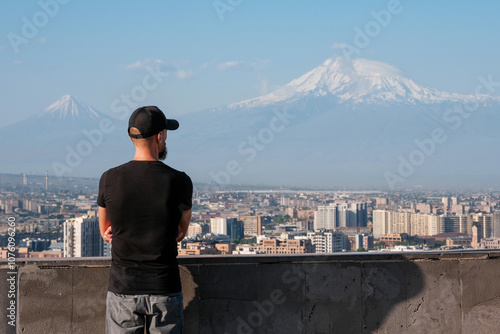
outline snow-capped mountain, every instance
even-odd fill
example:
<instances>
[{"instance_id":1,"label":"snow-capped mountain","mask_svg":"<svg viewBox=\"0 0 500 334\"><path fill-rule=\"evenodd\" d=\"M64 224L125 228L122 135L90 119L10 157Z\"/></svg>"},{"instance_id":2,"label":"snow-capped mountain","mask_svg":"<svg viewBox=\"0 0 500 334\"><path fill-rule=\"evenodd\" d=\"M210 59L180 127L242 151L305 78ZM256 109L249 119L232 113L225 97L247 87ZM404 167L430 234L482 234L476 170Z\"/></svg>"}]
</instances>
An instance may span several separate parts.
<instances>
[{"instance_id":1,"label":"snow-capped mountain","mask_svg":"<svg viewBox=\"0 0 500 334\"><path fill-rule=\"evenodd\" d=\"M339 58L331 59L272 93L218 108L183 116L179 119L184 128L180 135L182 144L181 161L190 161L193 169L207 180L218 183L246 183L303 184L357 186L388 186L387 175L399 177L402 161L416 161L417 166L408 167L411 172L398 179L397 186L417 183L428 185L463 183L484 184L496 176L500 179L500 172L496 166L500 163L500 155L494 154L500 138L495 124L500 124L500 99L484 95L464 95L444 92L419 84L391 65L364 59L347 60ZM427 144L425 153L421 148L422 142Z\"/></svg>"},{"instance_id":2,"label":"snow-capped mountain","mask_svg":"<svg viewBox=\"0 0 500 334\"><path fill-rule=\"evenodd\" d=\"M486 96L462 95L444 92L416 83L411 79L406 77L400 70L390 65L376 61L364 59L354 59L350 61L340 57L335 59L328 59L321 65L289 83L283 87L269 94L230 105L230 108L242 107L247 108L259 107L281 102L291 102L308 97L330 97L341 103L406 103L413 104L417 103L430 104L445 102L458 102L473 99L487 100L491 98Z\"/></svg>"},{"instance_id":3,"label":"snow-capped mountain","mask_svg":"<svg viewBox=\"0 0 500 334\"><path fill-rule=\"evenodd\" d=\"M99 128L99 121L108 116L92 107L78 98L69 95L65 95L38 113L25 120L3 128L0 134L3 143L22 142L28 142L32 144L45 145L62 139L66 141L85 129Z\"/></svg>"},{"instance_id":4,"label":"snow-capped mountain","mask_svg":"<svg viewBox=\"0 0 500 334\"><path fill-rule=\"evenodd\" d=\"M99 165L99 161L111 160L118 161L122 159L114 159L110 152L116 155L127 143L126 126L123 121L115 119L97 110L78 98L69 95L65 95L38 113L23 121L18 122L0 129L0 158L8 163L3 165L3 171L7 172L30 171L49 171L52 175L61 176L67 176L71 175L84 176L97 175L104 167ZM54 170L54 166L59 166L58 170Z\"/></svg>"},{"instance_id":5,"label":"snow-capped mountain","mask_svg":"<svg viewBox=\"0 0 500 334\"><path fill-rule=\"evenodd\" d=\"M77 118L81 120L86 119L92 119L101 118L106 116L93 108L78 98L70 95L65 95L50 105L41 112L38 116L41 117L49 117L54 119L58 119Z\"/></svg>"},{"instance_id":6,"label":"snow-capped mountain","mask_svg":"<svg viewBox=\"0 0 500 334\"><path fill-rule=\"evenodd\" d=\"M178 116L180 129L168 135L167 145L169 154L166 163L189 174L195 182L211 182L216 186L238 183L245 184L299 186L388 187L391 183L397 187L412 185L434 186L445 184L451 186L500 185L500 157L498 153L500 114L499 98L482 95L463 95L444 92L419 84L391 65L364 59L351 60L331 59L272 93L222 107ZM106 169L130 159L133 155L133 148L126 134L126 122L111 118L74 97L64 96L39 114L19 123L0 129L0 159L7 162L0 171L13 172L40 170L55 174L57 169L67 175L98 176Z\"/></svg>"}]
</instances>

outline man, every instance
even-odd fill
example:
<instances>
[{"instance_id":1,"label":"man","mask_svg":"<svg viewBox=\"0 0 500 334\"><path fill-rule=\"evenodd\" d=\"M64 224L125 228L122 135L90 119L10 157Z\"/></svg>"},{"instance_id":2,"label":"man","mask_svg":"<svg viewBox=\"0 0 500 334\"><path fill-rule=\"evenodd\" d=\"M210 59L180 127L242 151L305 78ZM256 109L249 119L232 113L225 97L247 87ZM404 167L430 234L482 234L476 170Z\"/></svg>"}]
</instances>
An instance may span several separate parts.
<instances>
[{"instance_id":1,"label":"man","mask_svg":"<svg viewBox=\"0 0 500 334\"><path fill-rule=\"evenodd\" d=\"M112 258L107 295L106 330L107 334L122 333L143 333L145 327L148 333L183 333L183 302L179 272L177 261L177 243L183 239L187 232L191 215L193 185L190 178L183 172L178 171L161 162L166 156L166 146L167 130L176 130L180 124L175 120L167 119L161 110L154 106L145 106L134 111L129 119L128 134L135 147L135 155L132 161L106 171L100 178L98 199L100 232L104 240L112 243Z\"/></svg>"}]
</instances>

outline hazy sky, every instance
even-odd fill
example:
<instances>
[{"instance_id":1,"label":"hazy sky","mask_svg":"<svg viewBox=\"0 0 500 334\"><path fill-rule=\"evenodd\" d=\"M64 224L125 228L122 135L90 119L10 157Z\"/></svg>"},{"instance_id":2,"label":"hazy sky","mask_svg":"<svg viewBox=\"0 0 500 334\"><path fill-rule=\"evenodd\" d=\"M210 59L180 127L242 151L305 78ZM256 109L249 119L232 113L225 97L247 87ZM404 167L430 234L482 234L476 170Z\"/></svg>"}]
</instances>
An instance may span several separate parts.
<instances>
[{"instance_id":1,"label":"hazy sky","mask_svg":"<svg viewBox=\"0 0 500 334\"><path fill-rule=\"evenodd\" d=\"M477 77L491 75L494 81L500 81L500 23L498 19L500 1L330 1L272 1L248 0L104 1L62 0L16 1L2 1L0 15L0 91L0 127L24 119L40 111L65 94L77 96L101 111L109 113L115 105L127 103L135 105L154 104L162 107L169 116L228 104L269 92L314 68L328 58L344 55L340 46L356 48L352 56L382 61L398 67L417 82L445 91L471 94L478 83Z\"/></svg>"}]
</instances>

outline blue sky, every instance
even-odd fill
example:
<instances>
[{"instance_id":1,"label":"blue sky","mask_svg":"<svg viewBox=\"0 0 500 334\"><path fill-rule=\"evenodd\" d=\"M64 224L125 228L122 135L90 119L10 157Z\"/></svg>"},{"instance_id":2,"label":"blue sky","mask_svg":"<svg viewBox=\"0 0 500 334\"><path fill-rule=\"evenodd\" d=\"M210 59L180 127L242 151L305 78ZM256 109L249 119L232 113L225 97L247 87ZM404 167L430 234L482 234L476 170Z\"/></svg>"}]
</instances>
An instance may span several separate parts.
<instances>
[{"instance_id":1,"label":"blue sky","mask_svg":"<svg viewBox=\"0 0 500 334\"><path fill-rule=\"evenodd\" d=\"M170 116L219 106L260 95L285 84L319 65L328 58L342 55L339 45L361 46L356 56L386 62L399 68L418 82L445 91L471 94L478 83L477 77L492 75L493 81L500 81L500 24L498 17L500 2L496 1L326 1L278 1L244 0L108 1L58 0L24 1L2 1L0 33L0 127L26 118L40 111L64 94L77 96L101 111L111 113L113 103L123 103L123 96L137 93L130 103L135 105L152 104L160 106ZM374 28L365 45L356 40L357 31L367 32L367 27ZM147 68L163 74L155 81ZM146 84L149 90L139 89ZM29 30L31 24L37 30Z\"/></svg>"}]
</instances>

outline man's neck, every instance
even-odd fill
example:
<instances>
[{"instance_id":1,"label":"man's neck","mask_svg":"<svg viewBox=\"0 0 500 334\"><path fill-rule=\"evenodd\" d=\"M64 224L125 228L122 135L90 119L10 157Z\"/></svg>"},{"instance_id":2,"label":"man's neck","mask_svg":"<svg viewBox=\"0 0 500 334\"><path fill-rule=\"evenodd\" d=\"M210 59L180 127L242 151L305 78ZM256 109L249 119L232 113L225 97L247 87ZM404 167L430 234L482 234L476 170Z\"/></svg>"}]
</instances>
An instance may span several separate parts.
<instances>
[{"instance_id":1,"label":"man's neck","mask_svg":"<svg viewBox=\"0 0 500 334\"><path fill-rule=\"evenodd\" d=\"M158 161L157 155L156 153L156 158L154 157L153 152L152 152L148 150L136 150L135 155L133 160L138 161Z\"/></svg>"}]
</instances>

